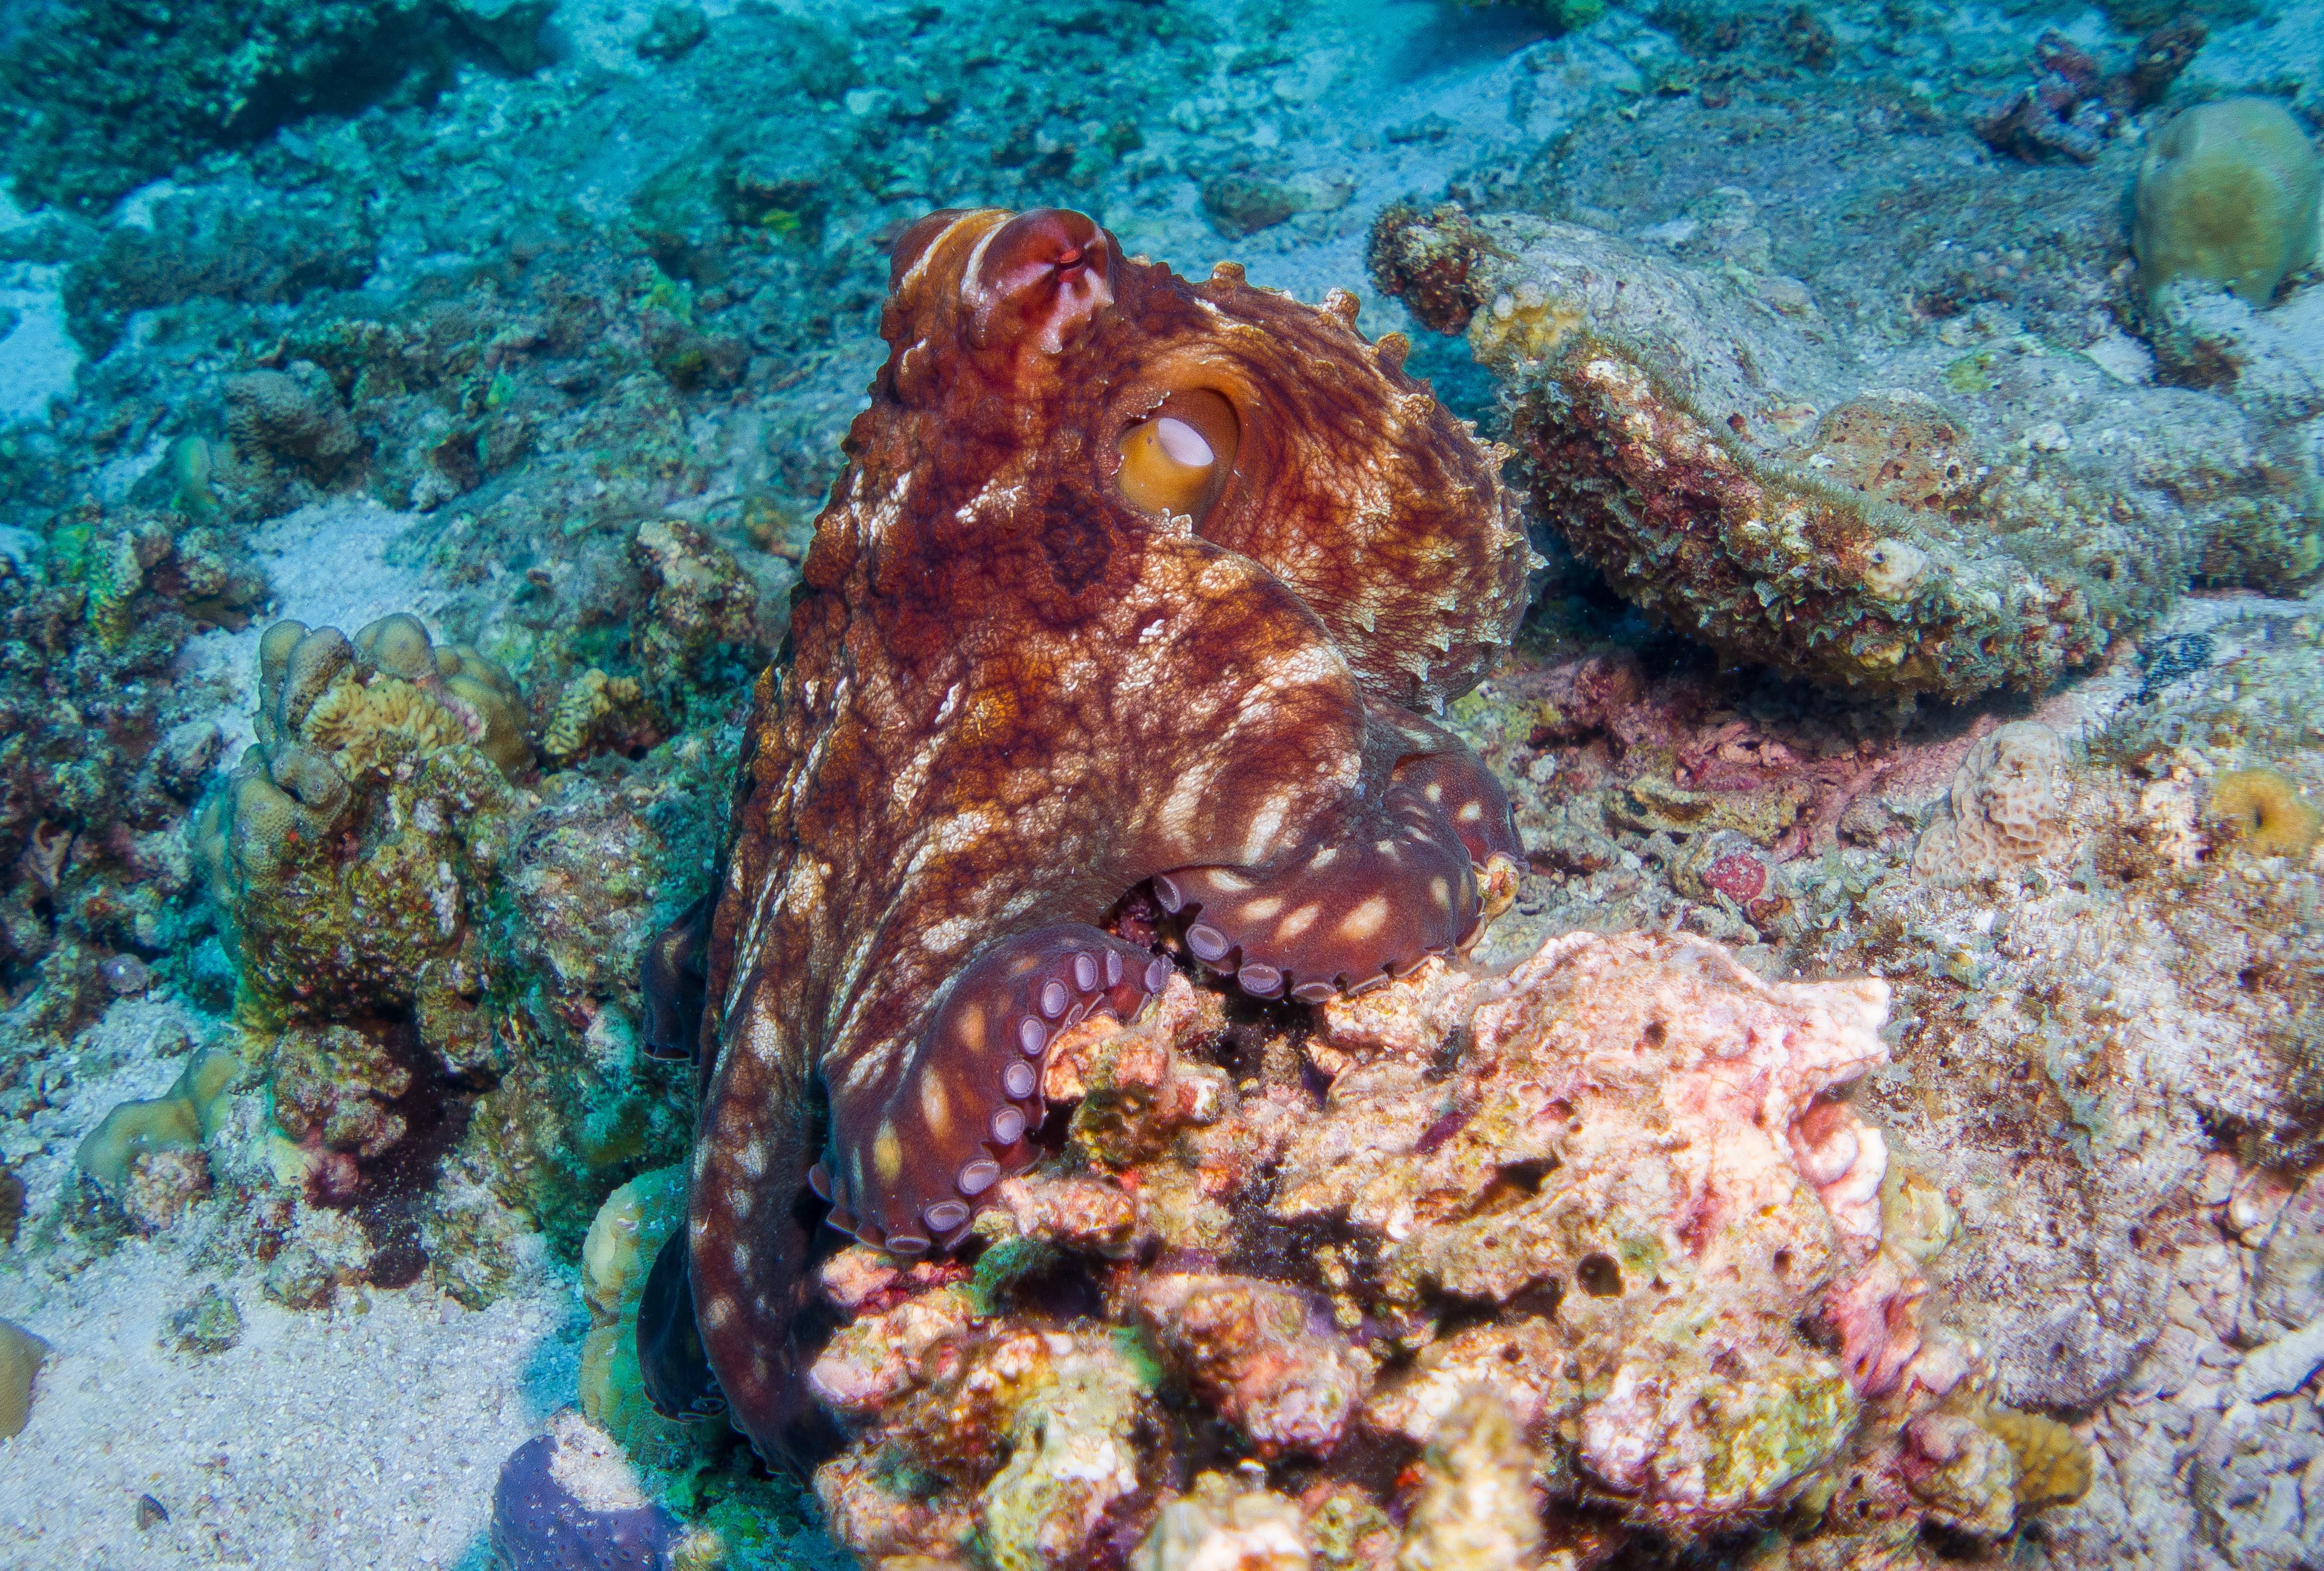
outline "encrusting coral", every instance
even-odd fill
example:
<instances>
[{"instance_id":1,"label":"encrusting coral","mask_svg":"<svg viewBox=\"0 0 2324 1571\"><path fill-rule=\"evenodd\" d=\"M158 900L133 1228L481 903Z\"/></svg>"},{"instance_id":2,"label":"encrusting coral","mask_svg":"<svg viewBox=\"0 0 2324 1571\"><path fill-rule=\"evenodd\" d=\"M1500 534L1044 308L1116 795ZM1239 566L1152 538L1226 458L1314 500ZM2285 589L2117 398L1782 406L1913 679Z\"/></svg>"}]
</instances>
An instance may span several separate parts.
<instances>
[{"instance_id":1,"label":"encrusting coral","mask_svg":"<svg viewBox=\"0 0 2324 1571\"><path fill-rule=\"evenodd\" d=\"M1831 687L1961 698L2004 685L2038 690L2096 659L2198 578L2282 591L2324 568L2324 539L2292 432L2269 415L2177 388L2124 384L2091 365L2007 369L1995 350L1958 357L1939 339L1895 344L1829 320L1794 281L1688 267L1604 232L1519 216L1480 217L1392 209L1373 243L1384 288L1465 306L1470 347L1502 382L1535 513L1626 598L1726 654ZM1456 288L1445 265L1403 272L1408 257L1466 259Z\"/></svg>"}]
</instances>

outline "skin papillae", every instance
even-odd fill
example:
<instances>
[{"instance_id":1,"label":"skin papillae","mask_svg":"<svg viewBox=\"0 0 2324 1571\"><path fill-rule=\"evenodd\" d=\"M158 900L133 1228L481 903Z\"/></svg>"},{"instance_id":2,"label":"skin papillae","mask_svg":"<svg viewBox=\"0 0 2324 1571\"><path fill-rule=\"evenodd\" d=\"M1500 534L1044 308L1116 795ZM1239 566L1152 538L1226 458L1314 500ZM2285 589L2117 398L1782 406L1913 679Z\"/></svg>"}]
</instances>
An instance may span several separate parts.
<instances>
[{"instance_id":1,"label":"skin papillae","mask_svg":"<svg viewBox=\"0 0 2324 1571\"><path fill-rule=\"evenodd\" d=\"M1425 716L1473 686L1521 615L1529 555L1489 452L1401 369L1403 340L1364 341L1345 294L1315 308L1247 285L1231 264L1198 284L1137 258L1079 213L937 212L898 241L881 334L890 347L803 568L788 668L761 677L723 885L706 920L672 929L649 963L650 1042L679 1050L699 1008L703 1089L683 1255L657 1263L639 1330L649 1389L668 1409L724 1401L770 1457L798 1416L806 1269L823 1199L828 1224L903 1256L954 1247L1000 1177L1035 1160L1047 1044L1087 1012L1131 1016L1170 975L1145 927L1100 928L1135 893L1173 944L1251 993L1313 1000L1379 982L1471 939L1481 920L1480 875L1521 854L1505 795L1478 759Z\"/></svg>"}]
</instances>

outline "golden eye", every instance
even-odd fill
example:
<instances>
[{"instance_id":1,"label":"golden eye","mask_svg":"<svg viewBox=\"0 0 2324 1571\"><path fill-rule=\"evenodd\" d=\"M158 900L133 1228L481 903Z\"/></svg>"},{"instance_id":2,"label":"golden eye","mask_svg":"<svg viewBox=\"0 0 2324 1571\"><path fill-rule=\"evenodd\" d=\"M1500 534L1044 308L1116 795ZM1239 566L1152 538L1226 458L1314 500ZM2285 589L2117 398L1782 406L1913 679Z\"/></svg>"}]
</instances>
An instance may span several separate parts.
<instances>
[{"instance_id":1,"label":"golden eye","mask_svg":"<svg viewBox=\"0 0 2324 1571\"><path fill-rule=\"evenodd\" d=\"M1240 431L1232 408L1222 395L1203 389L1171 394L1148 417L1124 432L1118 444L1120 461L1116 482L1125 498L1137 507L1157 513L1197 515L1216 499L1232 468Z\"/></svg>"}]
</instances>

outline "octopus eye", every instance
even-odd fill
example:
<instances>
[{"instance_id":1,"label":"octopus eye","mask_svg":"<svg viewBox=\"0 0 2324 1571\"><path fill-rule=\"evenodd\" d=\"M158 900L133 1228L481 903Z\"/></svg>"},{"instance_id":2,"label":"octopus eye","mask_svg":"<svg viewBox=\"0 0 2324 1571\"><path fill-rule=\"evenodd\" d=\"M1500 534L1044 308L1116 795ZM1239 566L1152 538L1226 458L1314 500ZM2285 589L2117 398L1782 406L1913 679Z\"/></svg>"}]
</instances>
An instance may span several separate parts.
<instances>
[{"instance_id":1,"label":"octopus eye","mask_svg":"<svg viewBox=\"0 0 2324 1571\"><path fill-rule=\"evenodd\" d=\"M1120 461L1116 481L1124 498L1143 511L1196 516L1216 499L1232 468L1239 446L1240 426L1232 408L1222 396L1204 389L1171 394L1146 419L1124 431L1117 445Z\"/></svg>"}]
</instances>

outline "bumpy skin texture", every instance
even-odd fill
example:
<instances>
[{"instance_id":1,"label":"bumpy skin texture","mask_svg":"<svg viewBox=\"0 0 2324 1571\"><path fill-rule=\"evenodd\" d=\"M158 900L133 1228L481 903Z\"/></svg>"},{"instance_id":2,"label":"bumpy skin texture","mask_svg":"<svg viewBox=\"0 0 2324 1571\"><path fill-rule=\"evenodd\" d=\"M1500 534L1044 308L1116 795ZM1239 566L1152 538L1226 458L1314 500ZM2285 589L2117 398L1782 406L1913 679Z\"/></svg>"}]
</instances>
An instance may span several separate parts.
<instances>
[{"instance_id":1,"label":"bumpy skin texture","mask_svg":"<svg viewBox=\"0 0 2324 1571\"><path fill-rule=\"evenodd\" d=\"M1319 310L1245 285L1231 265L1199 285L1120 253L1111 236L1076 213L936 213L898 242L882 335L892 346L805 565L788 670L761 677L724 889L707 933L705 1091L690 1199L691 1287L710 1365L744 1428L778 1449L798 1367L790 1338L808 1238L798 1191L810 1162L834 1224L899 1254L950 1244L1001 1174L1031 1161L1047 1042L1087 1011L1133 1013L1169 972L1148 944L1096 927L1147 881L1196 957L1266 996L1370 985L1470 937L1481 919L1478 871L1519 851L1504 794L1478 761L1416 711L1468 689L1517 621L1529 559L1488 452L1401 370L1402 343L1365 344L1345 295ZM1183 513L1133 505L1122 490L1120 439L1194 389L1233 411L1207 429L1215 472Z\"/></svg>"}]
</instances>

